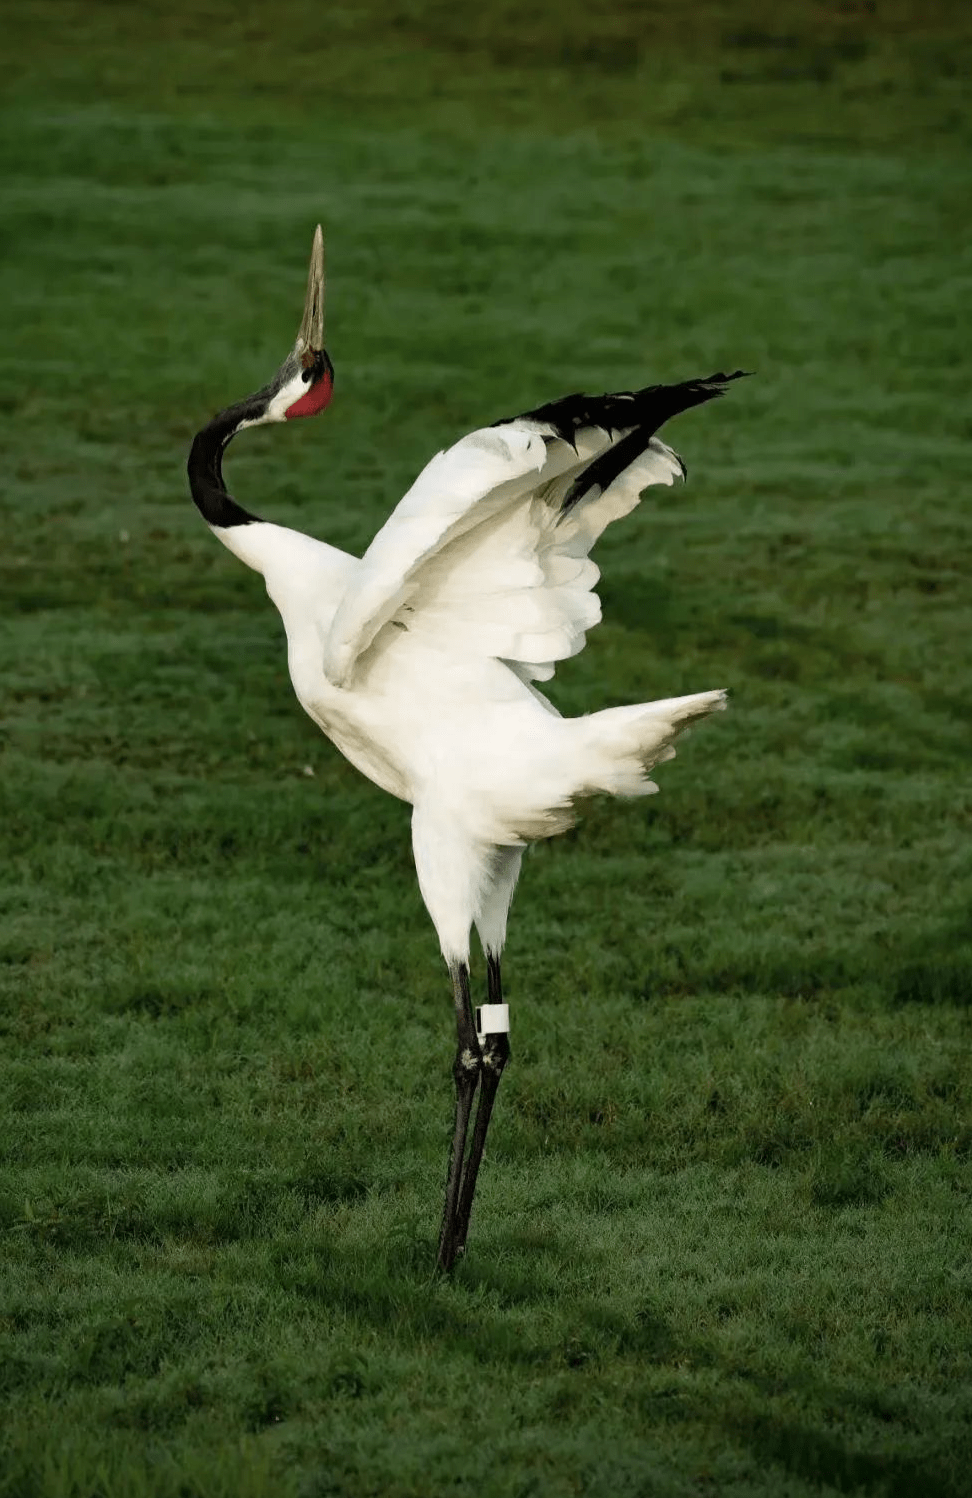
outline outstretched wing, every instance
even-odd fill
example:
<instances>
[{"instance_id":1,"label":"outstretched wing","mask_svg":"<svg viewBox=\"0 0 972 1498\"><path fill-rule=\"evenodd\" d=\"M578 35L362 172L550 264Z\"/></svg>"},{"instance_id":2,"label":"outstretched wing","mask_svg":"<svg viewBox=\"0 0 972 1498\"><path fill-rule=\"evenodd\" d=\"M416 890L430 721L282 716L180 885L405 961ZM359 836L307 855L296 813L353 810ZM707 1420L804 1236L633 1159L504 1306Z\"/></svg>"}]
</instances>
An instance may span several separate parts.
<instances>
[{"instance_id":1,"label":"outstretched wing","mask_svg":"<svg viewBox=\"0 0 972 1498\"><path fill-rule=\"evenodd\" d=\"M356 661L392 624L440 642L452 651L504 659L525 679L549 679L557 662L582 650L586 632L602 617L595 588L600 573L588 554L607 524L633 510L643 489L654 483L671 484L686 471L677 453L653 435L670 416L722 394L726 384L740 372L601 397L573 395L472 433L431 460L371 543L334 617L325 646L324 672L336 686L349 682Z\"/></svg>"}]
</instances>

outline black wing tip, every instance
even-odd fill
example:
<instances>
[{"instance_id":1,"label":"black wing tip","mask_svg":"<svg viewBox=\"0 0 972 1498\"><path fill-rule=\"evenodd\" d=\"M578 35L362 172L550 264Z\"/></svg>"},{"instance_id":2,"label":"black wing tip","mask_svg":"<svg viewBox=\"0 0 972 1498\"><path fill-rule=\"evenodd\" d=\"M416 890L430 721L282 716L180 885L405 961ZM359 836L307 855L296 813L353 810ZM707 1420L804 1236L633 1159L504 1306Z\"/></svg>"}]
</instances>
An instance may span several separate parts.
<instances>
[{"instance_id":1,"label":"black wing tip","mask_svg":"<svg viewBox=\"0 0 972 1498\"><path fill-rule=\"evenodd\" d=\"M572 483L561 505L560 517L564 518L596 489L602 494L620 473L646 449L657 431L672 417L724 394L727 386L736 379L747 377L749 371L737 370L730 373L718 372L705 378L685 381L676 384L650 386L631 394L601 397L601 407L608 419L597 423L606 429L617 408L614 403L619 400L629 402L625 410L636 419L631 427L611 447L588 464ZM679 454L673 453L684 482L688 476L686 464Z\"/></svg>"},{"instance_id":2,"label":"black wing tip","mask_svg":"<svg viewBox=\"0 0 972 1498\"><path fill-rule=\"evenodd\" d=\"M683 409L711 398L721 397L731 383L739 379L751 377L753 371L738 369L729 373L720 371L704 377L682 381L669 385L654 385L645 387L636 393L636 397L652 397L659 398L667 394L675 398L683 394L688 398Z\"/></svg>"},{"instance_id":3,"label":"black wing tip","mask_svg":"<svg viewBox=\"0 0 972 1498\"><path fill-rule=\"evenodd\" d=\"M628 430L643 424L647 412L643 409L648 400L675 400L674 408L668 411L668 415L723 394L726 386L738 379L750 376L754 372L738 369L729 373L719 371L709 376L670 385L650 385L636 391L623 391L593 395L577 392L556 399L516 416L501 418L491 424L496 427L525 419L547 425L555 438L566 442L576 449L576 434L586 427L599 427L607 432ZM689 398L679 404L678 397L683 395Z\"/></svg>"},{"instance_id":4,"label":"black wing tip","mask_svg":"<svg viewBox=\"0 0 972 1498\"><path fill-rule=\"evenodd\" d=\"M737 379L751 377L756 372L742 369L738 369L730 373L718 372L694 383L706 386L715 386L724 387ZM721 388L718 393L724 393Z\"/></svg>"},{"instance_id":5,"label":"black wing tip","mask_svg":"<svg viewBox=\"0 0 972 1498\"><path fill-rule=\"evenodd\" d=\"M694 405L703 404L709 400L724 397L733 381L752 376L752 371L738 369L730 373L719 372L698 380L686 381L682 386L674 388L684 391L686 397L682 409L687 409Z\"/></svg>"}]
</instances>

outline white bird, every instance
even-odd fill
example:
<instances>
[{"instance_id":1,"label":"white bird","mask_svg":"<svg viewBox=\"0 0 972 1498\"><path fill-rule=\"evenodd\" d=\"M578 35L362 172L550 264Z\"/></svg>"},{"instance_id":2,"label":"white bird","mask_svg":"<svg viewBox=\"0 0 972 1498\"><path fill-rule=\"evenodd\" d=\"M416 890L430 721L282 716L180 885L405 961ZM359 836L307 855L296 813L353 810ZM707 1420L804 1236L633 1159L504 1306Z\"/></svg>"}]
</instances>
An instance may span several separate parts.
<instances>
[{"instance_id":1,"label":"white bird","mask_svg":"<svg viewBox=\"0 0 972 1498\"><path fill-rule=\"evenodd\" d=\"M431 459L360 559L302 533L260 519L239 506L224 488L220 460L229 441L244 428L315 415L331 402L334 369L323 345L323 238L316 227L303 320L292 352L267 387L217 415L194 439L187 468L193 499L218 539L261 575L286 629L290 677L302 707L354 766L387 791L412 805L412 842L418 882L451 975L458 1040L454 1069L457 1113L437 1259L445 1271L465 1245L474 1190L496 1092L509 1056L509 1010L502 997L500 962L509 909L526 844L569 828L579 799L598 793L637 798L657 790L647 772L674 755L673 740L686 725L726 705L721 689L564 719L533 683L551 678L558 662L578 653L601 614L591 548L608 523L632 511L646 485L671 484L686 473L679 455L653 435L667 418L716 396L741 372L603 396L572 395L471 433ZM475 924L487 962L487 1002L473 1010L469 985L470 933ZM477 1085L481 1094L466 1159L468 1126Z\"/></svg>"}]
</instances>

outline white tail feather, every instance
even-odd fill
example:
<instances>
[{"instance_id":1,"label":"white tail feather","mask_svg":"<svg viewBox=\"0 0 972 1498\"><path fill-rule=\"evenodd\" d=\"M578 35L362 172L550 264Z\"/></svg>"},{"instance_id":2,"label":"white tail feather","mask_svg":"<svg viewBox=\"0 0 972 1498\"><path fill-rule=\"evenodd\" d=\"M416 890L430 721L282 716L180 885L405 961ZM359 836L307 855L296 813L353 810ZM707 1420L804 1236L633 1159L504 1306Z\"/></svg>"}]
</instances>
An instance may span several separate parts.
<instances>
[{"instance_id":1,"label":"white tail feather","mask_svg":"<svg viewBox=\"0 0 972 1498\"><path fill-rule=\"evenodd\" d=\"M647 773L657 764L674 757L673 741L688 724L727 707L727 694L723 689L643 704L606 709L575 721L584 740L584 785L577 790L579 796L601 792L627 797L651 794L658 789Z\"/></svg>"}]
</instances>

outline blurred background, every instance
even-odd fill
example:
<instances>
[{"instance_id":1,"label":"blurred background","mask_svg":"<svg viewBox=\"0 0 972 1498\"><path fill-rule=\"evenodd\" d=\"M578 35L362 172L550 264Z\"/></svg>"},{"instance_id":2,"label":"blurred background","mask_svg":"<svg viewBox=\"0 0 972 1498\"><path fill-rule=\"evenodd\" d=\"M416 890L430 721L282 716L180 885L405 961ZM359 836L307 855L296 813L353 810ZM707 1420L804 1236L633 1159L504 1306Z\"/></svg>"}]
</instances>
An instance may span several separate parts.
<instances>
[{"instance_id":1,"label":"blurred background","mask_svg":"<svg viewBox=\"0 0 972 1498\"><path fill-rule=\"evenodd\" d=\"M0 1105L4 1495L424 1494L470 1488L469 1445L495 1456L476 1494L963 1493L971 1453L968 1254L970 908L968 370L972 22L959 0L513 4L97 3L7 0L4 9L1 414L3 439ZM599 548L605 621L550 688L565 713L727 685L733 710L684 741L651 806L610 804L528 858L507 949L515 1060L503 1087L467 1258L451 1284L429 1283L452 1103L449 990L411 871L407 810L358 777L302 715L288 683L282 629L257 579L216 544L189 502L183 467L196 428L269 378L293 342L316 221L324 224L335 401L321 421L245 434L227 461L228 485L245 507L359 553L427 458L467 430L572 390L619 389L743 366L755 376L665 431L689 465L688 487L654 492Z\"/></svg>"}]
</instances>

